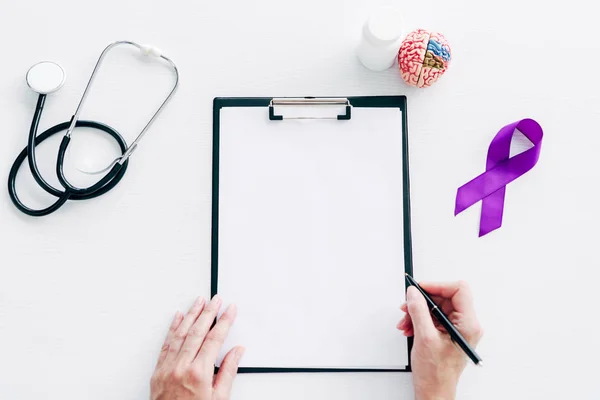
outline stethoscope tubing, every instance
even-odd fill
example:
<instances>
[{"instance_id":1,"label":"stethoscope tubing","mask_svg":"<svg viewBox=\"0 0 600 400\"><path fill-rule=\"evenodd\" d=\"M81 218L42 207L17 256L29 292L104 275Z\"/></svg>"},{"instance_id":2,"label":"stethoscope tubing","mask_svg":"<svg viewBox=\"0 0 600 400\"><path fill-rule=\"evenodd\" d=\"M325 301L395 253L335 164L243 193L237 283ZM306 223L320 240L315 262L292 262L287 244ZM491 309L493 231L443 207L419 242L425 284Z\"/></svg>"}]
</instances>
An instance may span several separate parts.
<instances>
[{"instance_id":1,"label":"stethoscope tubing","mask_svg":"<svg viewBox=\"0 0 600 400\"><path fill-rule=\"evenodd\" d=\"M93 185L87 188L78 188L69 183L64 173L64 158L71 138L65 135L62 139L57 157L56 168L57 177L64 190L56 189L43 178L37 166L35 148L47 139L60 132L68 130L71 125L71 121L60 123L37 135L38 128L45 102L46 94L40 94L37 103L30 129L27 146L16 158L11 168L8 179L8 191L13 204L22 212L31 216L43 216L53 213L61 207L69 200L88 200L102 195L114 188L121 180L127 169L129 161L128 159L122 163L116 163L105 176ZM56 202L46 208L37 210L27 207L19 198L16 191L16 178L19 170L25 159L28 159L29 168L34 179L43 190L57 198ZM113 128L102 123L94 121L78 120L75 126L97 129L111 136L117 143L122 153L126 152L128 147L124 138Z\"/></svg>"}]
</instances>

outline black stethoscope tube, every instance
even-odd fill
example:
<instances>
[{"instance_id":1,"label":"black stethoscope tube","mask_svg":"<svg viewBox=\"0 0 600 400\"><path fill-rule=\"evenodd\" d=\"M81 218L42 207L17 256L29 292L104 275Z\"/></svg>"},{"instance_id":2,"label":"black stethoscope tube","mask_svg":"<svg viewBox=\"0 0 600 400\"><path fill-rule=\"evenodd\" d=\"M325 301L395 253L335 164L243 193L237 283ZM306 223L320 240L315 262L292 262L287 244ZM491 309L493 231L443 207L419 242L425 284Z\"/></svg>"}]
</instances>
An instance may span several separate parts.
<instances>
[{"instance_id":1,"label":"black stethoscope tube","mask_svg":"<svg viewBox=\"0 0 600 400\"><path fill-rule=\"evenodd\" d=\"M40 93L30 129L27 147L21 151L15 160L10 171L8 181L8 191L13 204L24 213L31 216L43 216L53 213L69 200L85 200L97 197L109 191L117 185L127 170L129 159L122 164L116 163L106 175L95 184L87 188L77 188L70 184L65 177L63 168L65 154L70 141L70 137L64 136L61 142L57 158L56 169L57 177L64 190L59 190L53 187L43 179L37 166L35 154L35 147L53 135L68 129L71 122L64 122L48 129L38 136L37 132L42 112L44 107L46 95ZM25 206L17 196L15 187L18 170L26 158L32 175L39 186L50 194L58 198L56 202L45 209L35 210ZM110 135L118 144L123 154L127 151L127 145L124 139L116 130L100 122L79 120L75 126L97 129Z\"/></svg>"}]
</instances>

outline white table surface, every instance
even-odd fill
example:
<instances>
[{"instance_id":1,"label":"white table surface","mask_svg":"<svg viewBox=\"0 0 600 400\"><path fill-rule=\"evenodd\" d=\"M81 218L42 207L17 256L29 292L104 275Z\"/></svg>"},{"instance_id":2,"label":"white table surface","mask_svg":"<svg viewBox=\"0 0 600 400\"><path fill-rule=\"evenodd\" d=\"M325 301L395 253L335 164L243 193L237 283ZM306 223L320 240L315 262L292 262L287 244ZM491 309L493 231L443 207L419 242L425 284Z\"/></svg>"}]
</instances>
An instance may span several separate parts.
<instances>
[{"instance_id":1,"label":"white table surface","mask_svg":"<svg viewBox=\"0 0 600 400\"><path fill-rule=\"evenodd\" d=\"M157 353L174 311L186 309L197 295L209 295L212 101L214 96L381 95L408 95L415 274L422 280L466 280L472 284L478 312L486 333L479 349L487 366L467 369L459 387L459 399L599 399L600 387L595 376L599 351L594 304L599 271L597 223L600 217L600 167L597 161L600 144L599 48L595 34L597 8L589 1L549 2L540 0L400 2L408 25L442 31L453 46L453 62L446 76L432 88L419 91L405 86L395 68L378 74L365 70L353 55L363 20L376 5L394 1L327 0L187 1L108 0L95 2L68 0L3 1L0 21L3 55L0 65L0 116L3 144L0 148L0 177L7 177L11 162L25 144L36 96L27 89L23 78L28 66L42 59L59 61L69 73L65 89L49 98L41 127L69 120L100 51L112 40L126 39L155 44L176 61L181 71L181 88L132 158L129 170L119 187L102 198L82 203L70 203L55 214L38 220L19 214L6 193L0 197L0 344L0 399L146 399ZM488 143L501 126L523 117L537 118L546 132L540 161L534 170L508 187L503 228L483 238L477 238L479 206L455 218L453 212L456 188L483 171ZM236 380L233 399L412 399L411 374L317 374L313 375L244 375ZM82 116L103 121L120 129L130 141L170 80L164 69L156 74L139 73L126 52L117 52L107 67ZM37 206L51 201L22 173L18 182L24 197ZM39 148L45 174L52 178L54 147Z\"/></svg>"}]
</instances>

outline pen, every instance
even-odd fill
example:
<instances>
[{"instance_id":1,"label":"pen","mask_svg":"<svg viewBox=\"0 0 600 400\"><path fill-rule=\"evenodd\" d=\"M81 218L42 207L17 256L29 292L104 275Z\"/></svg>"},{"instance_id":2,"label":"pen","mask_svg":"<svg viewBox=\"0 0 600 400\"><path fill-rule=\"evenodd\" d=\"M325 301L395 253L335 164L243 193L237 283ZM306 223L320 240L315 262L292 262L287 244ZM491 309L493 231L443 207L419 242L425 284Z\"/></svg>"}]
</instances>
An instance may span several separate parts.
<instances>
[{"instance_id":1,"label":"pen","mask_svg":"<svg viewBox=\"0 0 600 400\"><path fill-rule=\"evenodd\" d=\"M448 318L430 297L409 274L406 274L406 281L408 286L413 286L421 292L427 303L432 314L446 330L450 336L453 342L455 342L466 354L473 362L476 365L483 366L482 360L476 352L471 347L466 340Z\"/></svg>"}]
</instances>

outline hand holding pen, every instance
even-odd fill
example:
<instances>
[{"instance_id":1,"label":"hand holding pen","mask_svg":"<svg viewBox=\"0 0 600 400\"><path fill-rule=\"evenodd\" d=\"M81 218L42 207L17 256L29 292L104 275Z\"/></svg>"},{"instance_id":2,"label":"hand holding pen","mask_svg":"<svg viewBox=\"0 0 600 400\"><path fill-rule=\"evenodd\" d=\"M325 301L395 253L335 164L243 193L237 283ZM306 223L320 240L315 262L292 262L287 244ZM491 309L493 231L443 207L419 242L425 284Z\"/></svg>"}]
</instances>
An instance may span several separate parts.
<instances>
[{"instance_id":1,"label":"hand holding pen","mask_svg":"<svg viewBox=\"0 0 600 400\"><path fill-rule=\"evenodd\" d=\"M437 317L433 315L425 297L408 278L407 303L402 306L402 310L407 313L402 321L398 325L398 329L402 330L406 336L415 336L411 356L411 362L415 391L416 400L437 399L453 399L458 381L469 359L463 349L453 341ZM470 348L474 350L482 335L482 330L474 310L472 296L468 285L464 282L444 284L422 283L418 285L448 319L465 340Z\"/></svg>"}]
</instances>

